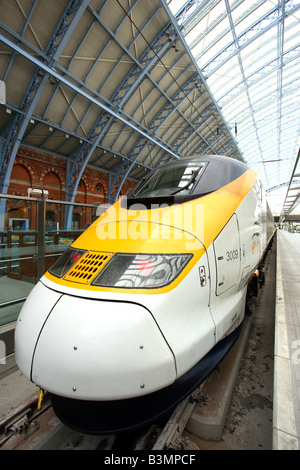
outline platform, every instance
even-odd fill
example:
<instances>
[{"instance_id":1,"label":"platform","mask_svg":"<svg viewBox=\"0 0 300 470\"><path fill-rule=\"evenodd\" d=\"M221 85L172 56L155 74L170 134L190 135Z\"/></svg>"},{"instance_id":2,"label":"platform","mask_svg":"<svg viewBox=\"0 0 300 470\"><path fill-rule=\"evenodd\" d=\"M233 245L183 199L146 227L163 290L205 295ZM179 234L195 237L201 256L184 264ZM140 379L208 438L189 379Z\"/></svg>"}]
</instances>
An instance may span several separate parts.
<instances>
[{"instance_id":1,"label":"platform","mask_svg":"<svg viewBox=\"0 0 300 470\"><path fill-rule=\"evenodd\" d=\"M276 305L275 345L274 358L274 393L273 416L273 450L300 450L300 444L300 279L299 275L300 259L300 234L277 230L277 272Z\"/></svg>"}]
</instances>

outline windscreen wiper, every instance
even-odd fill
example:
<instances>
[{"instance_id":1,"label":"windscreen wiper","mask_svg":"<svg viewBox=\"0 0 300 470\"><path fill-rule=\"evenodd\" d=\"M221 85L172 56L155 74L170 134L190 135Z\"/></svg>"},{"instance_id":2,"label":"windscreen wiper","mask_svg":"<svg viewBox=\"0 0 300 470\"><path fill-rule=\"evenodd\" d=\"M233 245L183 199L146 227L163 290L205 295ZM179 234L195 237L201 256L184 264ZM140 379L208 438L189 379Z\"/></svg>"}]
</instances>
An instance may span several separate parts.
<instances>
[{"instance_id":1,"label":"windscreen wiper","mask_svg":"<svg viewBox=\"0 0 300 470\"><path fill-rule=\"evenodd\" d=\"M190 179L187 183L187 184L175 191L176 192L171 193L171 195L174 195L186 189L193 183L194 183L199 173L201 168L200 167L196 170L192 170L192 175Z\"/></svg>"}]
</instances>

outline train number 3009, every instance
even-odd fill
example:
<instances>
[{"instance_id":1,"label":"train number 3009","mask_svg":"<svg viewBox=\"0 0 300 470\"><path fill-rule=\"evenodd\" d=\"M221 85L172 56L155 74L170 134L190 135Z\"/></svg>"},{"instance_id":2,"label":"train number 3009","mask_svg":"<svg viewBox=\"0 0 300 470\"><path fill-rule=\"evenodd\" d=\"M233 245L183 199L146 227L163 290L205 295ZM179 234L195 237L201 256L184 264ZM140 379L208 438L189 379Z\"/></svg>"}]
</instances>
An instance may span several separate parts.
<instances>
[{"instance_id":1,"label":"train number 3009","mask_svg":"<svg viewBox=\"0 0 300 470\"><path fill-rule=\"evenodd\" d=\"M229 261L233 260L238 259L238 249L234 249L234 250L227 251L226 254L226 260Z\"/></svg>"}]
</instances>

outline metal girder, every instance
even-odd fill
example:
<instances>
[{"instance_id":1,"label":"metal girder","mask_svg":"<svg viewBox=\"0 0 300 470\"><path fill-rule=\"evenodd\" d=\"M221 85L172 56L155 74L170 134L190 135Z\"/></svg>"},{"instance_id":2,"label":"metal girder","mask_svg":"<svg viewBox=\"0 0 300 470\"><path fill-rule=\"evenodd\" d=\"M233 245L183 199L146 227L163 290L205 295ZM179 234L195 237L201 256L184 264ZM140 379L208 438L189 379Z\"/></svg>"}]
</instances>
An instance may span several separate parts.
<instances>
[{"instance_id":1,"label":"metal girder","mask_svg":"<svg viewBox=\"0 0 300 470\"><path fill-rule=\"evenodd\" d=\"M21 106L22 113L16 113L1 133L0 142L0 192L4 194L7 193L13 166L22 139L40 96L49 77L49 72L43 73L41 68L37 67L34 73L31 81L24 96ZM83 13L90 0L71 0L68 4L46 48L45 52L48 64L52 66L60 55L75 27ZM1 198L0 205L0 229L4 228L4 220L6 200ZM33 8L30 12L32 15ZM28 20L25 24L28 24Z\"/></svg>"},{"instance_id":2,"label":"metal girder","mask_svg":"<svg viewBox=\"0 0 300 470\"><path fill-rule=\"evenodd\" d=\"M125 16L124 15L113 34L108 27L101 20L100 23L102 26L110 36L103 48L98 55L92 66L91 66L84 79L84 83L92 71L95 65L101 58L111 42L116 35L117 30L120 28L125 20ZM135 37L127 47L127 49L124 48L122 44L118 41L119 46L123 49L123 53L117 61L115 65L104 81L101 83L100 87L97 92L97 95L105 102L109 105L109 101L102 96L100 94L102 90L110 79L119 65L123 58L128 55L130 47L132 46L136 39ZM94 18L92 23L87 31L85 36L87 36L94 22L99 21L100 17L100 11L104 6L106 2L103 3L100 9L97 13L89 6L89 10L92 14ZM88 107L84 115L78 125L78 129L83 121L90 110L92 102ZM156 15L156 10L148 19L145 23L143 27L145 27L152 19ZM128 10L129 15L131 11L135 6L139 0L135 0L131 5ZM67 68L69 68L76 53L75 51L71 60ZM134 64L135 60L136 61L135 57L130 54L130 57ZM86 87L85 83L81 84ZM91 137L96 137L97 133L96 135ZM77 96L75 94L75 99Z\"/></svg>"},{"instance_id":3,"label":"metal girder","mask_svg":"<svg viewBox=\"0 0 300 470\"><path fill-rule=\"evenodd\" d=\"M34 0L27 15L26 19L20 33L21 38L23 36L26 30L31 18L37 4L38 0ZM6 79L8 74L16 55L16 54L15 50L12 54L5 72L2 78L3 81L6 82Z\"/></svg>"},{"instance_id":4,"label":"metal girder","mask_svg":"<svg viewBox=\"0 0 300 470\"><path fill-rule=\"evenodd\" d=\"M185 30L187 27L187 25L192 25L194 21L198 21L199 13L205 11L206 4L210 9L212 4L211 0L187 0L177 13L176 17L181 28ZM217 3L220 0L214 0L213 5ZM194 7L192 14L188 11Z\"/></svg>"},{"instance_id":5,"label":"metal girder","mask_svg":"<svg viewBox=\"0 0 300 470\"><path fill-rule=\"evenodd\" d=\"M180 150L190 137L197 135L205 145L205 149L215 153L211 144L211 142L215 143L220 138L213 137L209 143L200 133L199 126L199 119L203 124L204 120L203 113L197 116L193 122L185 116L179 109L179 104L182 104L183 99L187 99L189 94L195 89L195 80L199 81L200 85L202 82L198 71L196 71L192 78L185 83L172 99L168 98L168 102L166 104L148 126L148 130L152 130L153 134L157 132L162 125L170 116L173 112L177 111L184 119L188 125L178 137L176 141L171 144L173 148L177 150L179 156L180 154ZM115 191L115 197L118 197L123 184L133 167L136 163L146 143L146 141L143 146L140 142L132 150L130 154L132 161L130 166L127 161L126 163L121 163L114 179L114 184L111 185L112 191ZM123 175L117 191L115 189L116 183L121 175ZM211 116L214 112L212 103L207 111ZM112 192L109 196L113 198ZM223 127L225 128L225 123Z\"/></svg>"},{"instance_id":6,"label":"metal girder","mask_svg":"<svg viewBox=\"0 0 300 470\"><path fill-rule=\"evenodd\" d=\"M194 74L184 85L181 89L176 91L174 95L150 122L148 126L149 131L154 135L173 112L178 111L179 104L182 102L183 94L186 99L188 93L195 88L194 84L198 74ZM147 142L141 137L131 150L130 154L131 164L121 164L121 172L118 170L114 179L114 185L113 183L109 195L112 199L118 197L122 187L128 175L138 160ZM123 179L119 182L118 189L115 191L115 186L121 175ZM178 157L180 154L179 149L178 151Z\"/></svg>"},{"instance_id":7,"label":"metal girder","mask_svg":"<svg viewBox=\"0 0 300 470\"><path fill-rule=\"evenodd\" d=\"M225 106L231 101L238 96L247 89L256 84L265 78L272 73L281 69L290 62L296 59L300 59L300 45L297 45L285 51L282 54L282 60L279 64L277 57L265 64L257 70L256 70L246 77L246 84L242 81L237 84L222 96L220 97L218 101L221 107ZM293 86L294 81L295 80L291 81L291 86Z\"/></svg>"},{"instance_id":8,"label":"metal girder","mask_svg":"<svg viewBox=\"0 0 300 470\"><path fill-rule=\"evenodd\" d=\"M286 216L290 214L295 207L299 204L300 198L300 189L298 185L299 181L294 178L299 178L300 174L300 150L299 148L295 162L291 177L289 183L286 195L283 206L281 212L279 222L283 222ZM294 193L296 190L296 194ZM297 185L295 186L292 185Z\"/></svg>"},{"instance_id":9,"label":"metal girder","mask_svg":"<svg viewBox=\"0 0 300 470\"><path fill-rule=\"evenodd\" d=\"M206 78L204 77L203 70L200 70L196 60L194 57L185 40L183 32L183 28L179 28L181 27L176 22L171 16L171 20L174 25L178 35L180 38L182 43L184 44L188 54L197 71L202 82L204 83L211 100L216 111L222 120L227 133L231 136L232 146L235 149L238 160L244 161L243 157L239 149L236 144L234 139L231 133L231 131L223 115L220 108L217 103L206 84ZM196 2L198 8L206 5L207 1L201 2ZM162 3L166 11L169 10L165 0L161 0ZM182 14L182 9L176 16L176 21L180 20L180 14ZM186 5L188 7L190 3L189 1Z\"/></svg>"},{"instance_id":10,"label":"metal girder","mask_svg":"<svg viewBox=\"0 0 300 470\"><path fill-rule=\"evenodd\" d=\"M269 193L273 191L289 185L289 184L288 180L287 182L284 182L273 187L267 189L266 192Z\"/></svg>"},{"instance_id":11,"label":"metal girder","mask_svg":"<svg viewBox=\"0 0 300 470\"><path fill-rule=\"evenodd\" d=\"M240 52L252 42L271 29L280 22L282 17L279 12L281 9L281 5L275 7L261 18L260 18L240 34L236 36L236 39L229 43L206 64L202 67L202 71L206 79L217 72L218 69L227 61L236 55L236 49L235 45L238 40L238 51ZM300 9L299 5L294 6L293 1L291 0L286 0L285 5L284 18L296 12Z\"/></svg>"},{"instance_id":12,"label":"metal girder","mask_svg":"<svg viewBox=\"0 0 300 470\"><path fill-rule=\"evenodd\" d=\"M134 92L141 81L146 76L149 78L149 72L157 63L160 58L169 47L169 43L165 36L166 30L170 28L167 26L156 38L141 56L139 60L134 59L135 64L117 89L110 101L110 105L114 112L112 118L104 110L100 115L93 128L90 137L94 136L94 143L88 149L86 144L81 148L74 161L67 176L66 192L69 202L73 202L80 179L87 164L95 148L99 143L108 129L116 114L120 112L122 108ZM122 171L123 167L128 164L124 158L125 163L120 165L120 169L117 169L113 182L117 180ZM149 135L141 134L139 140L146 138L156 144L156 141ZM116 184L112 183L109 189L109 199L111 199ZM71 206L65 222L69 227L71 218ZM170 149L164 148L165 151L172 154L177 157ZM122 186L118 185L118 192L120 192ZM123 123L128 126L128 122ZM132 154L128 156L132 159ZM116 36L111 32L109 33Z\"/></svg>"},{"instance_id":13,"label":"metal girder","mask_svg":"<svg viewBox=\"0 0 300 470\"><path fill-rule=\"evenodd\" d=\"M157 135L159 130L166 122L172 115L173 113L177 111L179 116L178 119L181 117L191 126L190 120L179 110L179 105L182 104L185 99L189 99L189 95L195 88L195 80L199 80L198 79L197 73L194 73L179 89L170 97L165 93L161 89L157 83L156 87L160 92L162 97L164 97L167 101L165 105L161 108L148 124L147 128L151 135ZM131 155L137 154L136 149L133 147L129 153ZM143 146L138 153L139 155L142 152ZM183 156L179 151L178 157ZM131 137L130 135L127 140L128 142ZM173 143L169 144L173 147ZM148 111L150 114L151 108ZM133 113L133 116L136 111L136 109ZM147 112L144 118L146 118ZM134 163L137 161L134 159ZM145 101L147 98L145 96ZM145 141L145 146L147 143ZM125 142L124 146L127 144Z\"/></svg>"},{"instance_id":14,"label":"metal girder","mask_svg":"<svg viewBox=\"0 0 300 470\"><path fill-rule=\"evenodd\" d=\"M215 7L219 0L215 1L209 1L208 7L202 10L200 9L199 14L196 15L195 20L191 22L188 17L187 21L187 25L181 25L185 35L189 33L201 19L202 19ZM217 28L220 23L227 17L227 11L224 11L224 13L216 17L212 23L201 33L197 37L190 45L191 49L197 45L206 35L212 32L214 28ZM265 0L261 0L253 6L249 6L247 10L247 15L251 14L261 5L265 2ZM225 36L226 32L222 31L219 36L214 39L211 44L213 46ZM231 9L233 9L240 5L245 0L237 0L231 3ZM245 15L237 20L236 24L238 24L245 19ZM210 46L208 46L203 50L204 54ZM235 50L233 46L231 46L231 50ZM199 56L195 57L198 61ZM195 16L193 12L192 17Z\"/></svg>"},{"instance_id":15,"label":"metal girder","mask_svg":"<svg viewBox=\"0 0 300 470\"><path fill-rule=\"evenodd\" d=\"M210 149L210 152L215 153L210 143L200 134L198 121L201 120L201 125L205 120L202 114L197 116L194 122L186 118L179 110L179 105L182 105L183 100L188 98L190 93L192 93L195 89L195 80L199 81L199 77L197 71L189 79L174 95L158 113L148 125L148 129L154 134L156 133L172 114L176 111L183 117L188 125L177 138L175 142L172 142L172 147L177 150L179 157L181 149L189 137L194 136L200 137L205 149ZM123 184L131 170L138 160L141 153L147 143L147 142L142 143L140 139L130 152L132 163L125 162L120 164L121 171L118 169L112 185L112 189L114 196L112 192L109 196L113 199L118 197ZM120 176L122 176L122 179L119 183L119 187L117 192L115 188ZM211 109L209 109L210 115L212 115ZM216 142L215 137L212 141ZM166 156L161 158L165 160Z\"/></svg>"},{"instance_id":16,"label":"metal girder","mask_svg":"<svg viewBox=\"0 0 300 470\"><path fill-rule=\"evenodd\" d=\"M247 96L248 108L249 108L252 121L255 131L259 149L262 159L263 155L261 145L261 140L259 135L257 126L255 120L254 114L248 88L246 87L247 83L244 69L243 62L241 58L240 47L240 40L236 35L234 23L232 17L230 5L228 0L225 0L226 10L233 37L233 40L235 48L241 74L245 88L246 96ZM265 166L264 171L266 174Z\"/></svg>"},{"instance_id":17,"label":"metal girder","mask_svg":"<svg viewBox=\"0 0 300 470\"><path fill-rule=\"evenodd\" d=\"M110 108L105 110L107 112L115 117L119 117L116 113L122 112L122 108L127 100L130 98L146 74L149 77L148 73L150 68L151 68L156 64L159 57L166 49L166 42L162 43L161 38L165 33L161 33L152 44L151 47L147 48L142 57L138 60L134 58L126 48L122 45L122 49L134 60L135 64L129 73L122 82L112 97L109 102ZM94 127L92 136L100 140L103 135L99 135L98 128L98 123L96 123ZM127 117L132 121L134 121L136 126L141 126L141 124L135 121L131 117ZM105 28L109 34L115 37L114 33L108 30L108 29L105 25ZM104 116L103 112L99 119L99 123ZM130 123L123 120L123 124L127 125ZM150 135L148 140L151 140Z\"/></svg>"},{"instance_id":18,"label":"metal girder","mask_svg":"<svg viewBox=\"0 0 300 470\"><path fill-rule=\"evenodd\" d=\"M15 50L31 62L37 65L42 69L72 89L77 93L85 98L107 113L113 116L121 121L140 134L146 137L155 144L176 157L176 155L169 149L158 141L149 136L141 129L136 127L132 122L125 119L121 114L117 114L116 112L87 93L82 89L71 82L65 76L61 75L54 70L43 63L11 41L7 38L0 34L0 42L4 43L14 50Z\"/></svg>"},{"instance_id":19,"label":"metal girder","mask_svg":"<svg viewBox=\"0 0 300 470\"><path fill-rule=\"evenodd\" d=\"M161 144L156 142L151 136L145 135L147 134L137 128L128 121L122 118L122 116L116 114L116 113L106 106L101 104L97 101L88 95L81 89L75 86L71 83L64 77L60 75L54 70L50 69L42 63L41 63L36 59L17 46L6 38L0 36L0 40L1 40L14 49L23 55L37 65L41 66L41 68L48 72L52 75L58 80L64 83L72 88L73 90L89 99L92 102L98 106L100 106L104 111L117 118L127 125L145 136L156 145L160 146ZM168 148L163 147L166 151L172 154L172 150Z\"/></svg>"},{"instance_id":20,"label":"metal girder","mask_svg":"<svg viewBox=\"0 0 300 470\"><path fill-rule=\"evenodd\" d=\"M209 149L213 151L211 143L216 144L220 139L218 135L211 138L210 142L206 142L204 137L200 133L199 124L196 118L194 122L185 118L185 121L189 123L189 127L183 129L181 135L177 138L177 142L172 142L172 147L176 149L179 153L180 150L187 141L187 137L192 137L196 135L200 137L201 141L205 142L205 149L208 150ZM157 132L157 131L162 124L164 122L170 117L171 113L175 111L178 107L174 107L174 103L170 100L163 109L152 122L148 126L149 129L153 128L153 132ZM120 186L122 185L129 173L131 169L138 159L138 154L133 160L132 164L128 169L128 165L121 164L122 168L126 167L126 171L124 172L123 179ZM232 142L236 148L233 140L230 135L231 146L229 141L227 142L226 151L232 148ZM209 111L210 116L211 115L218 110L213 110L213 105L211 105L209 109L205 111L206 115ZM221 132L228 131L224 122L223 126L221 125L217 126ZM196 74L197 78L201 83L201 78L198 70ZM202 112L201 116L197 116L199 121L199 117L203 123L204 117ZM162 123L157 124L160 119ZM183 116L182 112L180 116ZM199 144L197 146L199 149Z\"/></svg>"},{"instance_id":21,"label":"metal girder","mask_svg":"<svg viewBox=\"0 0 300 470\"><path fill-rule=\"evenodd\" d=\"M298 85L297 62L300 53L297 29L297 19L300 6L298 1L291 0L274 2L259 0L254 5L249 5L239 0L224 0L217 5L215 1L205 2L189 2L185 3L184 19L180 22L180 12L176 15L181 25L182 34L187 35L191 49L195 48L195 60L201 62L201 69L211 88L216 94L218 104L231 128L236 130L236 139L241 149L249 156L247 161L258 165L265 178L265 186L274 185L278 174L283 175L284 162L287 151L287 135L291 126L292 114L297 118L295 99L293 107L289 100L289 95L297 96ZM265 165L276 155L276 163L272 166ZM195 28L205 18L205 28ZM203 41L207 33L210 40ZM232 76L233 83L225 79Z\"/></svg>"},{"instance_id":22,"label":"metal girder","mask_svg":"<svg viewBox=\"0 0 300 470\"><path fill-rule=\"evenodd\" d=\"M120 109L133 94L137 86L145 76L152 80L149 74L150 70L156 65L157 61L169 47L169 41L165 37L169 24L159 35L138 61L135 59L136 63L129 74L127 75L111 100L111 103L115 105L115 109ZM193 81L192 87L195 88L194 82L200 78L196 72L191 79L171 98L170 98L161 90L157 84L153 82L156 87L160 92L168 101L167 103L148 126L148 133L150 129L151 135L155 135L161 126L170 116L175 110L181 115L190 126L190 132L197 133L200 138L205 142L205 139L199 134L199 130L180 112L179 105L184 98L188 98L188 95L191 91L191 82ZM126 162L121 162L117 168L109 194L109 198L113 198L113 193L116 187L116 181L119 181L119 177L124 174L115 197L117 197L121 189L123 183L134 165L137 161L142 150L147 143L146 140L143 146L140 143L142 136L128 155L132 161L131 166ZM92 148L85 156L85 165L82 161L79 156L76 157L81 169L81 174L92 153ZM105 133L102 129L100 133L96 125L97 131L97 142L99 142ZM176 32L168 31L168 36L173 36ZM205 143L209 148L209 142ZM72 167L76 169L76 164ZM109 129L106 126L105 130ZM175 144L172 144L173 149Z\"/></svg>"},{"instance_id":23,"label":"metal girder","mask_svg":"<svg viewBox=\"0 0 300 470\"><path fill-rule=\"evenodd\" d=\"M100 95L102 84L98 90L93 90L87 85L86 81L95 64L92 65L82 80L72 74L69 69L81 44L75 50L68 65L64 68L57 61L76 25L76 20L70 21L71 12L62 24L57 26L49 43L49 51L40 51L15 32L11 32L16 39L16 43L0 34L0 40L12 49L13 55L20 54L36 67L36 74L27 90L24 105L14 114L14 119L19 119L23 126L7 126L5 130L19 127L20 131L12 155L16 153L19 146L25 135L30 135L30 129L26 127L30 119L34 114L34 110L49 77L56 77L58 87L63 84L70 88L74 93L58 123L54 124L54 128L61 131L66 117L77 97L81 96L92 106L96 105L100 110L99 117L90 132L82 138L78 131L86 115L76 120L77 130L71 134L82 141L69 156L67 170L66 197L68 201L74 201L77 188L84 170L96 148L103 147L102 140L115 118L138 137L130 151L124 155L120 152L114 152L112 144L110 151L118 154L120 163L112 168L111 182L108 196L114 199L118 196L124 181L138 161L146 145L151 142L155 148L153 162L164 159L181 157L182 150L188 142L190 147L204 152L208 148L214 152L214 148L237 149L231 136L231 132L226 123L214 120L214 112L220 114L212 95L208 91L208 107L200 114L195 110L188 114L193 108L190 96L193 91L193 81L204 82L203 77L188 49L178 26L172 17L169 24L159 33L155 39L138 59L131 54L129 44L126 48L115 31L111 31L99 16L105 1L97 13L86 0L80 2L75 0L68 3L68 7L81 8L81 14L86 10L92 14L92 24L89 24L89 31L95 21L110 35L108 41L115 41L122 50L117 62L127 55L133 62L131 70L109 100ZM164 56L170 45L166 33L173 39L178 37L185 47L185 51L196 71L191 79L187 80L171 97L151 76L151 71ZM150 81L166 102L152 119L146 128L143 124L146 112L139 123L134 118L134 111L130 117L125 112L124 108L145 78ZM176 141L173 136L167 138L165 133L161 137L161 128L176 111L179 122L182 126L182 132L177 134ZM229 136L210 135L214 126ZM50 125L46 120L47 106L42 118L37 117L38 121ZM139 1L135 0L124 14L128 14ZM8 143L3 130L0 145ZM158 9L163 7L169 15L165 0L163 0ZM188 100L184 112L181 106L184 100ZM97 56L99 60L105 49L105 45ZM209 2L198 2L198 9ZM140 34L140 31L132 41L131 46ZM148 106L148 116L152 116L151 110ZM140 106L145 102L143 97ZM124 21L124 15L119 24ZM5 165L8 161L3 158ZM69 220L72 208L70 207ZM80 44L84 43L83 37ZM13 157L9 163L13 163Z\"/></svg>"},{"instance_id":24,"label":"metal girder","mask_svg":"<svg viewBox=\"0 0 300 470\"><path fill-rule=\"evenodd\" d=\"M35 108L49 77L49 72L37 67L34 73L30 84L24 96L21 106L22 113L16 113L13 118L5 129L5 134L1 134L1 144L5 143L1 150L1 165L0 169L1 183L0 191L6 195L9 184L11 171L22 139ZM68 4L51 38L45 51L49 66L52 67L55 62L59 57L75 27L80 19L89 1L90 0L71 0Z\"/></svg>"}]
</instances>

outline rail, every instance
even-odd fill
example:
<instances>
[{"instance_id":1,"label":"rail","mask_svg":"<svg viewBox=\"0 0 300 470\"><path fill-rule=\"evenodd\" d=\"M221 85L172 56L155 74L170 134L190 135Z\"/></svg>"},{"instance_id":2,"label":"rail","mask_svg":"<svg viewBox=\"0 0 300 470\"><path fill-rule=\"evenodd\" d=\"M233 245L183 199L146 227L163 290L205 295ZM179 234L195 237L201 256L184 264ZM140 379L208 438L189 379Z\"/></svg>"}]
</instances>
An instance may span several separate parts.
<instances>
[{"instance_id":1,"label":"rail","mask_svg":"<svg viewBox=\"0 0 300 470\"><path fill-rule=\"evenodd\" d=\"M55 417L51 404L50 397L46 394L39 410L39 394L34 394L29 400L25 401L12 411L0 419L0 450L28 450L72 448L78 440L78 433L67 428ZM130 435L131 442L126 450L199 450L197 446L182 435L198 401L197 395L201 397L203 392L204 382L197 390L177 406L170 417L165 420L164 425L155 423L142 430ZM110 443L105 450L117 449L126 437L114 435L110 439ZM97 436L94 440L95 449L101 448L103 441L107 442L107 436ZM87 439L87 436L81 435L81 439Z\"/></svg>"},{"instance_id":2,"label":"rail","mask_svg":"<svg viewBox=\"0 0 300 470\"><path fill-rule=\"evenodd\" d=\"M0 450L54 450L63 449L102 450L116 452L140 450L159 452L166 451L195 451L200 450L195 441L187 437L192 433L195 419L203 419L204 424L211 412L215 416L222 414L219 427L222 434L226 414L231 400L231 395L243 355L251 325L255 305L253 304L252 315L246 317L244 325L236 344L219 365L198 387L195 391L186 398L171 412L163 418L142 429L126 434L103 436L90 436L76 432L63 425L55 415L51 405L49 396L46 392L40 408L38 410L39 396L37 391L33 395L0 419ZM226 403L220 401L220 389L224 395ZM231 391L224 394L224 390Z\"/></svg>"}]
</instances>

